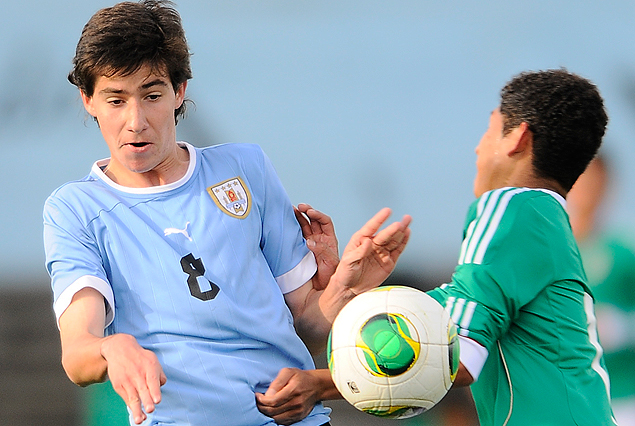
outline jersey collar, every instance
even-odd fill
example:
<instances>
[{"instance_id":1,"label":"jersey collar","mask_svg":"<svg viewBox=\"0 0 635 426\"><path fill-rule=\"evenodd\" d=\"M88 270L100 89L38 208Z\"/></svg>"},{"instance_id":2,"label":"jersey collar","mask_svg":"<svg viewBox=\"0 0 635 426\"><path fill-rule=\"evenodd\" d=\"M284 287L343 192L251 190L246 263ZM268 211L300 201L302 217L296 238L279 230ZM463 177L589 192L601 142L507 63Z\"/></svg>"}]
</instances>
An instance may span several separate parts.
<instances>
[{"instance_id":1,"label":"jersey collar","mask_svg":"<svg viewBox=\"0 0 635 426\"><path fill-rule=\"evenodd\" d=\"M109 186L122 192L133 194L154 194L166 192L172 190L181 186L189 180L193 174L196 166L196 153L194 147L188 143L184 142L178 142L179 146L187 148L190 159L187 171L183 177L176 181L170 184L141 188L136 188L119 185L110 179L102 170L108 165L110 158L107 158L96 161L92 166L91 173Z\"/></svg>"}]
</instances>

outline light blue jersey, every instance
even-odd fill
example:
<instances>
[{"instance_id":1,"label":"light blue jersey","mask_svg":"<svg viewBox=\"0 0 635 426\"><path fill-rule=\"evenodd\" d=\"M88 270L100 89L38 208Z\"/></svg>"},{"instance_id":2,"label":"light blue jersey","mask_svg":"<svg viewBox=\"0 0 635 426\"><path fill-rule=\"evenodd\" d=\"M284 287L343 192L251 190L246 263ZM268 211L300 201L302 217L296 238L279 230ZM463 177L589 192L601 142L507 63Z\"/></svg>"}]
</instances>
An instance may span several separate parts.
<instances>
[{"instance_id":1,"label":"light blue jersey","mask_svg":"<svg viewBox=\"0 0 635 426\"><path fill-rule=\"evenodd\" d=\"M262 425L275 423L257 410L254 392L264 392L283 367L314 369L312 357L294 330L293 319L282 295L307 282L316 271L315 259L306 246L289 200L269 160L257 145L222 145L201 149L182 144L190 153L190 165L185 176L173 184L148 188L127 188L115 184L100 170L108 161L96 162L89 176L61 187L47 199L44 211L44 235L47 267L52 279L55 312L58 318L68 306L74 294L83 287L93 287L101 292L107 302L107 333L127 333L136 337L140 345L156 353L168 379L162 390L162 400L146 424L197 425ZM297 425L320 425L328 421L329 409L317 404L311 414Z\"/></svg>"}]
</instances>

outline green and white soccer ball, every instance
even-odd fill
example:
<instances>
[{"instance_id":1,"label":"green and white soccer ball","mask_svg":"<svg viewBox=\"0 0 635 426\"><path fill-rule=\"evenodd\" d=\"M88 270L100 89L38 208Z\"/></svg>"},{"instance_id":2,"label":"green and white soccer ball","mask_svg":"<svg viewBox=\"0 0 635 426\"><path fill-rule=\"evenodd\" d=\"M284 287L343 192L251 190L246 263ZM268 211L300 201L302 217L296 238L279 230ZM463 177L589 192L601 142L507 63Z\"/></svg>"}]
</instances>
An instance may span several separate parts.
<instances>
[{"instance_id":1,"label":"green and white soccer ball","mask_svg":"<svg viewBox=\"0 0 635 426\"><path fill-rule=\"evenodd\" d=\"M345 399L359 410L378 416L392 418L405 418L417 415L433 407L445 396L456 376L459 364L459 344L455 326L448 314L438 302L424 292L406 286L384 286L358 295L343 308L334 321L328 341L327 354L329 368L336 387Z\"/></svg>"}]
</instances>

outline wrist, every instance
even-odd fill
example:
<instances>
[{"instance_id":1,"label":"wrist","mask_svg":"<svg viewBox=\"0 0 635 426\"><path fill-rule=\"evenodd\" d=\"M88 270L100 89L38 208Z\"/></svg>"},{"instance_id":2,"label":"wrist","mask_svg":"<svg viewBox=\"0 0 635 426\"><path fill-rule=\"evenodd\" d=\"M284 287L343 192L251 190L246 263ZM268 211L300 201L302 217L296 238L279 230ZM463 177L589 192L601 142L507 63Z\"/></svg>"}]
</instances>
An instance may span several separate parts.
<instances>
[{"instance_id":1,"label":"wrist","mask_svg":"<svg viewBox=\"0 0 635 426\"><path fill-rule=\"evenodd\" d=\"M342 399L341 395L337 389L331 377L330 370L326 369L317 369L319 370L314 370L315 374L318 379L320 384L319 387L320 390L319 395L319 400L331 400Z\"/></svg>"},{"instance_id":2,"label":"wrist","mask_svg":"<svg viewBox=\"0 0 635 426\"><path fill-rule=\"evenodd\" d=\"M340 283L337 278L335 273L331 278L328 285L321 295L319 301L320 310L321 310L325 318L332 324L332 323L339 312L348 302L354 298L357 294L352 291L351 288Z\"/></svg>"},{"instance_id":3,"label":"wrist","mask_svg":"<svg viewBox=\"0 0 635 426\"><path fill-rule=\"evenodd\" d=\"M99 345L100 353L101 357L107 362L109 357L114 349L116 351L121 349L125 343L124 340L129 339L135 340L133 336L126 334L120 333L111 335L101 338L100 347Z\"/></svg>"}]
</instances>

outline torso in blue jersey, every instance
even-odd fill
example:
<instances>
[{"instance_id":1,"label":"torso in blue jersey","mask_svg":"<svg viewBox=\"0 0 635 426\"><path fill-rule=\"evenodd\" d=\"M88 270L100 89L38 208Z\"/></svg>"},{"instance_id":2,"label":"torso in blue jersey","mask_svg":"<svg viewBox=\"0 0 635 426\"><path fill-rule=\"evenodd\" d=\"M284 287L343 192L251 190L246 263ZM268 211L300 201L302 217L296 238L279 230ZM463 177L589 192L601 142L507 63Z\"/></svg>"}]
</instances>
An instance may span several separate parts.
<instances>
[{"instance_id":1,"label":"torso in blue jersey","mask_svg":"<svg viewBox=\"0 0 635 426\"><path fill-rule=\"evenodd\" d=\"M284 301L283 293L294 290L308 280L315 271L315 262L304 242L291 205L268 159L256 145L223 145L202 149L184 145L190 152L190 166L186 175L176 183L160 187L135 189L120 187L107 179L96 164L88 178L64 185L51 195L45 207L45 241L48 267L52 277L56 311L59 316L83 282L103 282L108 288L97 287L104 295L110 309L108 333L127 333L135 336L142 346L156 353L168 379L162 390L162 401L148 420L148 424L201 425L262 425L275 423L256 409L254 392L264 392L282 367L315 368L310 354L294 330L292 316ZM328 421L328 409L319 404L301 425L319 425Z\"/></svg>"}]
</instances>

